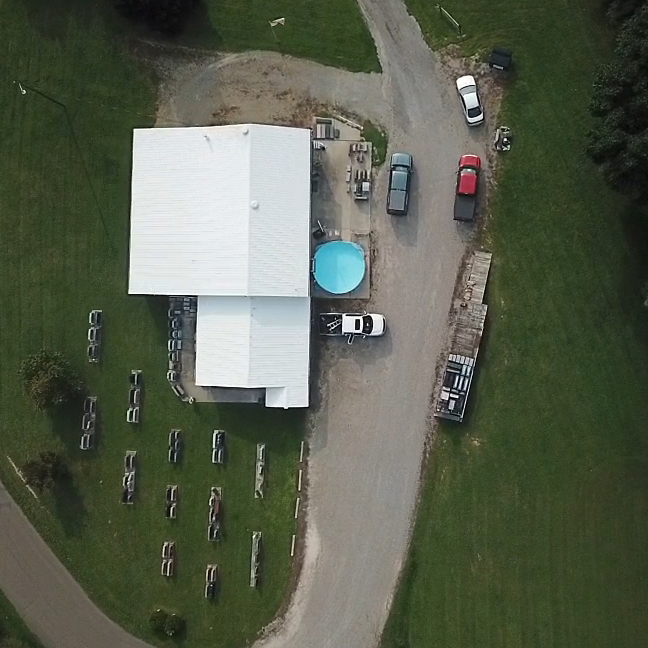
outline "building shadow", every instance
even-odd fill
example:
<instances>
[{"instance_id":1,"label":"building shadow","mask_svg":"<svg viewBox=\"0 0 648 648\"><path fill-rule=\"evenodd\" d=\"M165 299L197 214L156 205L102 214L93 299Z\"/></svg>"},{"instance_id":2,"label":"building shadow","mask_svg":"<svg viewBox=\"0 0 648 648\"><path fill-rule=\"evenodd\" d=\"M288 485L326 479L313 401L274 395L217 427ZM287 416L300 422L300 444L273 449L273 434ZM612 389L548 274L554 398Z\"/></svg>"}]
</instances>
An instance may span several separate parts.
<instances>
[{"instance_id":1,"label":"building shadow","mask_svg":"<svg viewBox=\"0 0 648 648\"><path fill-rule=\"evenodd\" d=\"M145 295L144 298L152 319L156 336L156 342L166 350L169 337L169 323L168 318L169 298L165 296L151 295Z\"/></svg>"},{"instance_id":2,"label":"building shadow","mask_svg":"<svg viewBox=\"0 0 648 648\"><path fill-rule=\"evenodd\" d=\"M215 417L213 405L208 403L203 405L198 403L193 406L199 417L215 429L219 428L250 443L268 443L268 449L279 454L294 452L303 438L306 425L306 409L285 409L268 408L263 405L247 404L219 404Z\"/></svg>"}]
</instances>

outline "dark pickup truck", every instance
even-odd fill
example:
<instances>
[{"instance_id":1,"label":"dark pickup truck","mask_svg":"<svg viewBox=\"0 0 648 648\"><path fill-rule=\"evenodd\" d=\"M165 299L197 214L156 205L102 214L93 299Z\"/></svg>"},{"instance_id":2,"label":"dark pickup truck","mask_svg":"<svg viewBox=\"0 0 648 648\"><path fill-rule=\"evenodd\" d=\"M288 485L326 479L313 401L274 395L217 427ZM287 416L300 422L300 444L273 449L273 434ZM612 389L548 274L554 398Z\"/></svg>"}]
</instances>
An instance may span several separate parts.
<instances>
[{"instance_id":1,"label":"dark pickup truck","mask_svg":"<svg viewBox=\"0 0 648 648\"><path fill-rule=\"evenodd\" d=\"M456 188L454 208L454 220L463 221L473 221L475 217L481 160L477 155L468 154L461 157L458 170Z\"/></svg>"}]
</instances>

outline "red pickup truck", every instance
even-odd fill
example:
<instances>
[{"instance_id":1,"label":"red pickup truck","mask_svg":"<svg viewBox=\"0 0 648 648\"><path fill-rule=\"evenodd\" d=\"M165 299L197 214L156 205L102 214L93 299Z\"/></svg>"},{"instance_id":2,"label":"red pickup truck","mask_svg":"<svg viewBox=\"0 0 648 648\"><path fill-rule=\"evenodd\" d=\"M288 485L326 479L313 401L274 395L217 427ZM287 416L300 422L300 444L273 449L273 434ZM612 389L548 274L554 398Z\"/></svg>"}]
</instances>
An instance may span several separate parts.
<instances>
[{"instance_id":1,"label":"red pickup truck","mask_svg":"<svg viewBox=\"0 0 648 648\"><path fill-rule=\"evenodd\" d=\"M478 155L468 154L460 158L457 176L456 190L454 208L454 220L463 221L473 221L475 217L481 160Z\"/></svg>"}]
</instances>

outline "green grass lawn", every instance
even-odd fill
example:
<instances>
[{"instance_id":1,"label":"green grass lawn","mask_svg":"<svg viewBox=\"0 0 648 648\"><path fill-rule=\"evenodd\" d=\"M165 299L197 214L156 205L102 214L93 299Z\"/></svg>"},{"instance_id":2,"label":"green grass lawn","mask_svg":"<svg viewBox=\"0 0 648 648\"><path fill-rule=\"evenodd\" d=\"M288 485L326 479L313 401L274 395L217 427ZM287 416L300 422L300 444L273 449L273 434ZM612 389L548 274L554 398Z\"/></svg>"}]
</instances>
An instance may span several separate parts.
<instances>
[{"instance_id":1,"label":"green grass lawn","mask_svg":"<svg viewBox=\"0 0 648 648\"><path fill-rule=\"evenodd\" d=\"M20 618L13 607L0 591L0 648L42 648L41 644L33 637Z\"/></svg>"},{"instance_id":2,"label":"green grass lawn","mask_svg":"<svg viewBox=\"0 0 648 648\"><path fill-rule=\"evenodd\" d=\"M232 51L255 49L272 50L314 60L321 63L363 72L380 71L375 46L356 3L352 0L203 0L204 4L191 21L181 40L188 43ZM285 25L271 28L268 22L281 17L285 18Z\"/></svg>"},{"instance_id":3,"label":"green grass lawn","mask_svg":"<svg viewBox=\"0 0 648 648\"><path fill-rule=\"evenodd\" d=\"M369 121L368 120L364 122L362 130L362 137L366 140L372 143L372 162L375 167L380 166L385 162L388 144L386 133Z\"/></svg>"},{"instance_id":4,"label":"green grass lawn","mask_svg":"<svg viewBox=\"0 0 648 648\"><path fill-rule=\"evenodd\" d=\"M384 648L523 648L547 646L637 648L645 646L648 633L648 426L648 313L641 308L641 286L648 277L648 220L605 189L595 169L583 155L586 131L592 125L586 110L595 66L608 56L611 42L596 3L580 0L570 3L547 0L537 3L496 0L486 5L449 0L445 5L468 34L461 45L466 53L485 52L495 43L513 48L517 74L507 92L501 122L511 126L515 134L513 149L503 160L485 243L495 253L488 292L489 316L467 422L462 426L442 425L430 459L408 562L382 642ZM408 0L432 45L443 45L451 33L428 2Z\"/></svg>"},{"instance_id":5,"label":"green grass lawn","mask_svg":"<svg viewBox=\"0 0 648 648\"><path fill-rule=\"evenodd\" d=\"M109 12L110 20L120 32L133 33L144 38L174 44L225 51L269 50L312 60L324 64L360 72L375 72L380 70L375 46L356 2L349 0L202 0L181 35L171 38L158 36L142 28L134 28L131 23L116 16L114 11ZM271 27L269 22L284 17L285 24Z\"/></svg>"},{"instance_id":6,"label":"green grass lawn","mask_svg":"<svg viewBox=\"0 0 648 648\"><path fill-rule=\"evenodd\" d=\"M47 541L98 605L129 630L151 641L147 616L158 605L181 613L187 618L186 646L237 646L251 639L274 615L286 593L291 567L290 552L298 455L304 427L304 412L285 412L256 407L221 407L184 404L174 397L166 381L166 300L126 296L131 145L132 127L152 125L155 97L154 80L134 66L102 18L81 5L64 4L49 12L36 2L0 1L0 32L4 46L0 90L0 344L0 477ZM51 420L34 409L23 394L16 375L21 359L42 347L61 350L81 373L98 400L99 426L96 450L87 454L78 450L81 411ZM70 460L74 485L37 503L19 482L6 456L19 465L43 449L58 449ZM90 367L85 358L87 315L90 308L103 308L105 319L102 365ZM224 541L217 546L206 541L208 489L214 484L224 488ZM142 425L136 430L125 423L129 371L135 367L143 371L145 390ZM123 455L128 448L138 451L137 498L132 508L119 504ZM66 104L98 199L98 208L62 108L30 91L22 96L12 81L22 81ZM256 591L249 588L251 531L262 530L264 539L262 586ZM268 455L266 500L253 498L255 444L266 441ZM222 470L210 463L211 429L225 428L230 459ZM204 566L212 561L220 565L222 592L212 604L203 600ZM177 577L166 581L159 573L162 541L177 541ZM172 426L184 430L185 450L181 465L171 466L166 460L168 432ZM178 520L172 523L164 518L165 484L179 484Z\"/></svg>"}]
</instances>

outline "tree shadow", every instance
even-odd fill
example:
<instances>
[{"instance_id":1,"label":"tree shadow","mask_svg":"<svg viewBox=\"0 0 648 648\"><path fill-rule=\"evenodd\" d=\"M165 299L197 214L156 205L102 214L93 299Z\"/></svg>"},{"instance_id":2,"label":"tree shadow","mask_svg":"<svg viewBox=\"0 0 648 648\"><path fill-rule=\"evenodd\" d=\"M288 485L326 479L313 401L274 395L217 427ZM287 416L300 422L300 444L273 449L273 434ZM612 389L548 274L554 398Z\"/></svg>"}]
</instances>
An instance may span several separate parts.
<instances>
[{"instance_id":1,"label":"tree shadow","mask_svg":"<svg viewBox=\"0 0 648 648\"><path fill-rule=\"evenodd\" d=\"M93 19L98 12L104 13L101 3L81 0L62 0L55 3L43 2L39 0L20 0L26 11L30 24L38 31L40 35L51 40L63 41L68 34L68 24L71 16L80 21L85 25L89 27Z\"/></svg>"},{"instance_id":2,"label":"tree shadow","mask_svg":"<svg viewBox=\"0 0 648 648\"><path fill-rule=\"evenodd\" d=\"M648 285L648 215L637 204L629 203L621 213L620 217L629 254L626 259L626 266L620 274L621 284L617 292L617 298L632 327L636 339L642 343L644 353L648 355L648 308L643 306Z\"/></svg>"},{"instance_id":3,"label":"tree shadow","mask_svg":"<svg viewBox=\"0 0 648 648\"><path fill-rule=\"evenodd\" d=\"M182 33L172 38L166 38L157 36L158 39L174 43L188 45L205 46L216 49L222 46L223 40L222 36L213 23L205 1L200 1L187 20Z\"/></svg>"},{"instance_id":4,"label":"tree shadow","mask_svg":"<svg viewBox=\"0 0 648 648\"><path fill-rule=\"evenodd\" d=\"M81 535L84 528L86 519L88 514L80 491L74 479L71 477L56 484L52 490L52 497L54 505L54 513L60 522L64 532L69 537L77 537Z\"/></svg>"},{"instance_id":5,"label":"tree shadow","mask_svg":"<svg viewBox=\"0 0 648 648\"><path fill-rule=\"evenodd\" d=\"M52 430L60 439L63 443L69 455L76 456L77 451L79 451L79 445L81 434L81 427L83 415L83 405L86 394L82 393L72 399L54 410L48 412L51 423ZM95 424L95 439L98 432L99 422L98 419Z\"/></svg>"}]
</instances>

